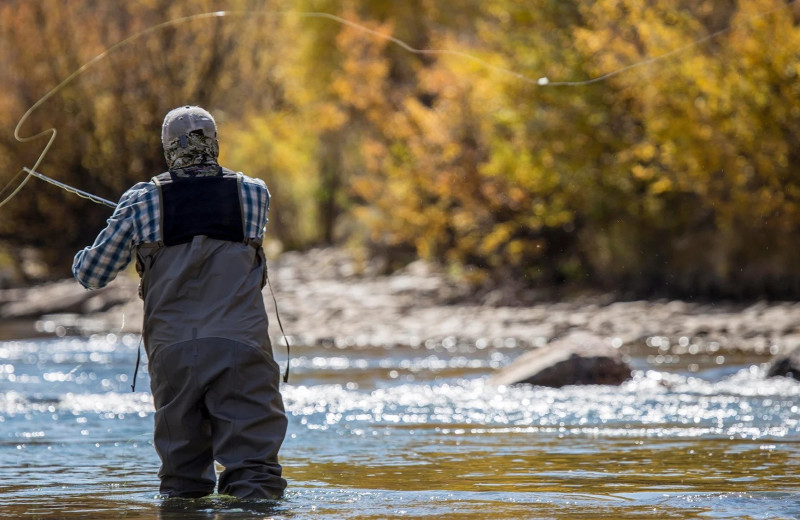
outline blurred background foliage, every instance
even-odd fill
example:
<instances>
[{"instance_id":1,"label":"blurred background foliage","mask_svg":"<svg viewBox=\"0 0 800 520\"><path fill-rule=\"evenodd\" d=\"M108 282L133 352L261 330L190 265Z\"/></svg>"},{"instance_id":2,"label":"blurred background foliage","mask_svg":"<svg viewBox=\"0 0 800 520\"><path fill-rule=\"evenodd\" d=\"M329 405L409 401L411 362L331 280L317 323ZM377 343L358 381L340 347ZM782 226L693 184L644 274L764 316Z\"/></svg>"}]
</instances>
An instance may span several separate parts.
<instances>
[{"instance_id":1,"label":"blurred background foliage","mask_svg":"<svg viewBox=\"0 0 800 520\"><path fill-rule=\"evenodd\" d=\"M182 104L202 104L218 118L222 163L266 180L274 197L268 235L284 249L302 249L322 244L347 244L385 260L389 270L419 257L437 261L481 287L513 286L520 289L589 288L629 295L723 298L800 297L800 263L795 259L800 219L800 82L800 6L779 0L463 0L458 2L357 0L138 2L6 0L0 8L0 129L0 183L6 184L38 155L45 141L20 145L13 137L13 126L33 103L79 67L118 41L169 19L225 8L242 14L199 20L150 32L119 48L58 92L21 128L24 136L54 126L60 134L40 169L58 180L113 200L131 185L165 169L159 141L161 119L169 109ZM109 211L35 179L0 211L0 241L8 279L25 281L34 274L22 268L33 250L43 267L35 276L64 276L77 249L91 242ZM528 81L461 56L415 53L350 25L301 13L328 12L419 49L448 49L466 53L534 80ZM588 80L660 56L656 60L583 86L540 86L534 79L547 76L551 82Z\"/></svg>"}]
</instances>

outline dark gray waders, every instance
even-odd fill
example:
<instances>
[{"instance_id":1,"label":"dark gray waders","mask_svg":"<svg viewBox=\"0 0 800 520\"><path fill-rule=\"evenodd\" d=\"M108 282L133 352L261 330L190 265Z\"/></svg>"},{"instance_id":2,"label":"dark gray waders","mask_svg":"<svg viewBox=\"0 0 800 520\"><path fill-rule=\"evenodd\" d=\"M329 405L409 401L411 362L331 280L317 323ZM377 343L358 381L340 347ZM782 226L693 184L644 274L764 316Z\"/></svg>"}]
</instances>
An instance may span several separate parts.
<instances>
[{"instance_id":1,"label":"dark gray waders","mask_svg":"<svg viewBox=\"0 0 800 520\"><path fill-rule=\"evenodd\" d=\"M280 372L271 355L262 349L220 338L206 338L183 342L160 349L149 361L155 407L155 448L162 461L160 490L163 495L195 497L213 493L215 485L215 460L225 467L219 477L219 492L241 498L276 498L282 495L286 482L281 476L278 453L286 432L287 422L278 388Z\"/></svg>"},{"instance_id":2,"label":"dark gray waders","mask_svg":"<svg viewBox=\"0 0 800 520\"><path fill-rule=\"evenodd\" d=\"M215 485L214 460L226 468L219 477L219 492L241 498L274 498L280 496L286 486L278 460L278 452L286 433L287 422L279 389L280 371L274 360L268 334L268 322L261 291L265 278L265 265L261 248L254 245L196 236L190 242L172 246L144 244L138 248L137 257L141 270L145 317L143 332L155 407L154 442L161 461L161 492L166 496L196 497L212 493Z\"/></svg>"}]
</instances>

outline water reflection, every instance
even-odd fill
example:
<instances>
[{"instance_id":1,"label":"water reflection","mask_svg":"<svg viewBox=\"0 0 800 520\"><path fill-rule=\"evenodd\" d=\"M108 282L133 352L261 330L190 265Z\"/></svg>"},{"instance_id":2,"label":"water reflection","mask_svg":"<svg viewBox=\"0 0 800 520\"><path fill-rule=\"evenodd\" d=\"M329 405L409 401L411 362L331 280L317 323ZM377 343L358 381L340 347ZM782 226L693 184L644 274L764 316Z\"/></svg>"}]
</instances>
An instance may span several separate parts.
<instances>
[{"instance_id":1,"label":"water reflection","mask_svg":"<svg viewBox=\"0 0 800 520\"><path fill-rule=\"evenodd\" d=\"M241 500L224 496L213 496L200 499L173 498L160 500L157 518L163 520L212 520L217 519L234 520L265 519L272 518L279 514L281 518L291 518L293 514L285 502L272 500L265 501L251 500Z\"/></svg>"}]
</instances>

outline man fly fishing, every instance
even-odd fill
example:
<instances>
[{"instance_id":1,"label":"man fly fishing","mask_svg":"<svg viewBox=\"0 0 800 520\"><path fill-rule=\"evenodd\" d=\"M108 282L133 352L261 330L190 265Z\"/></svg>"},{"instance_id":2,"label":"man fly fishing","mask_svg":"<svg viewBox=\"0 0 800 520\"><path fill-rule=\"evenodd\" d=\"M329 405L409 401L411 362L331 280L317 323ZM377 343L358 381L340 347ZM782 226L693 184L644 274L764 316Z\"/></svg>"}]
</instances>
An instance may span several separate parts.
<instances>
[{"instance_id":1,"label":"man fly fishing","mask_svg":"<svg viewBox=\"0 0 800 520\"><path fill-rule=\"evenodd\" d=\"M169 170L146 182L138 183L125 192L111 217L92 245L76 253L72 273L83 286L90 289L106 286L135 256L144 308L143 339L148 358L154 407L154 444L162 463L159 473L161 494L165 497L200 497L213 493L216 483L215 460L225 467L219 477L219 493L242 498L279 498L287 485L277 456L286 433L287 421L279 388L280 371L273 358L268 332L268 321L261 291L266 281L266 263L261 246L271 197L264 182L218 166L217 124L207 110L191 105L170 110L163 121L161 141Z\"/></svg>"}]
</instances>

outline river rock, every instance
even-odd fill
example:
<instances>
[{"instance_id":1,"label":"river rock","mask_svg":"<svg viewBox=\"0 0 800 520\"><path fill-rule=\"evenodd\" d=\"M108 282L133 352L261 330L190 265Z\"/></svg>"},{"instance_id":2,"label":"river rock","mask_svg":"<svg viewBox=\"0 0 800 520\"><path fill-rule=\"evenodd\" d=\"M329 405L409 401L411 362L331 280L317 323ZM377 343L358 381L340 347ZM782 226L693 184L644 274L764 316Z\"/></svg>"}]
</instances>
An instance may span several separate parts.
<instances>
[{"instance_id":1,"label":"river rock","mask_svg":"<svg viewBox=\"0 0 800 520\"><path fill-rule=\"evenodd\" d=\"M501 370L490 379L490 383L497 385L509 385L526 384L559 388L568 385L587 385L591 384L618 385L631 377L631 368L622 358L620 352L597 336L584 333L573 333L522 355L509 365Z\"/></svg>"},{"instance_id":2,"label":"river rock","mask_svg":"<svg viewBox=\"0 0 800 520\"><path fill-rule=\"evenodd\" d=\"M800 347L796 347L785 355L777 357L771 362L767 370L767 377L776 377L781 376L790 377L800 380Z\"/></svg>"},{"instance_id":3,"label":"river rock","mask_svg":"<svg viewBox=\"0 0 800 520\"><path fill-rule=\"evenodd\" d=\"M15 320L39 317L50 314L81 314L102 313L113 307L124 304L135 297L136 282L126 277L121 278L103 289L87 291L76 281L71 279L48 283L26 289L9 289L0 291L0 317L4 320Z\"/></svg>"}]
</instances>

